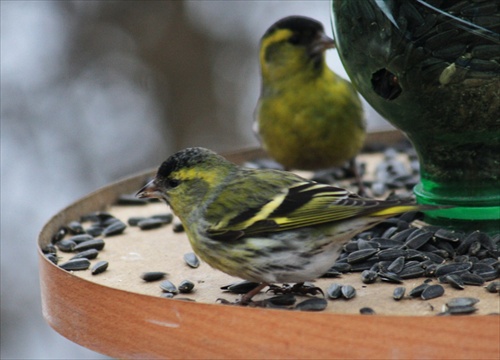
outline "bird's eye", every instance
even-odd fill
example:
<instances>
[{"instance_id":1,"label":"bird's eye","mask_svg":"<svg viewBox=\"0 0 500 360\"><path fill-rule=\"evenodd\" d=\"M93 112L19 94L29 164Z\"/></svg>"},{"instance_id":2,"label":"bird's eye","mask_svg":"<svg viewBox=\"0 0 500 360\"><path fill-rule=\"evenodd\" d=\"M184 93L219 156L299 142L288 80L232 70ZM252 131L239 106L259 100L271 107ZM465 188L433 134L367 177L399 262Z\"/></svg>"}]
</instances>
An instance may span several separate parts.
<instances>
[{"instance_id":1,"label":"bird's eye","mask_svg":"<svg viewBox=\"0 0 500 360\"><path fill-rule=\"evenodd\" d=\"M170 188L174 188L177 187L180 183L180 181L175 179L169 179L166 181L166 185Z\"/></svg>"}]
</instances>

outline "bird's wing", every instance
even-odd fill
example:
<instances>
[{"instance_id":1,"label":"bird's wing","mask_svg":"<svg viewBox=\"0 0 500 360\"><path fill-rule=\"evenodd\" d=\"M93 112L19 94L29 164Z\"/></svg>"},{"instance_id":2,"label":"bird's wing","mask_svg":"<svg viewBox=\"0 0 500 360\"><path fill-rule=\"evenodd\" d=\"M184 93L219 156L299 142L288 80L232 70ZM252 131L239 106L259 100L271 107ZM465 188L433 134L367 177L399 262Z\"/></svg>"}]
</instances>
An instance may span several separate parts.
<instances>
[{"instance_id":1,"label":"bird's wing","mask_svg":"<svg viewBox=\"0 0 500 360\"><path fill-rule=\"evenodd\" d=\"M289 230L319 225L370 214L374 216L388 216L406 211L415 210L418 206L396 201L392 202L365 199L343 189L313 182L304 181L290 186L283 192L276 195L263 205L256 208L249 209L228 220L224 224L210 228L207 233L212 239L227 240L236 239L241 237Z\"/></svg>"}]
</instances>

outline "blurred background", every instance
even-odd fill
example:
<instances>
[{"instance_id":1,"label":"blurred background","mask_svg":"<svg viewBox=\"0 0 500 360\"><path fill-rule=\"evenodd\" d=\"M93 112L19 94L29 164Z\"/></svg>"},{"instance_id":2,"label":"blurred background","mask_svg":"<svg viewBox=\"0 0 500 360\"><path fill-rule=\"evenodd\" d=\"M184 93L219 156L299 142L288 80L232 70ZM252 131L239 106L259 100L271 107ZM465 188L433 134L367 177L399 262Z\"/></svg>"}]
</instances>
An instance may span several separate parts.
<instances>
[{"instance_id":1,"label":"blurred background","mask_svg":"<svg viewBox=\"0 0 500 360\"><path fill-rule=\"evenodd\" d=\"M259 145L252 131L253 112L259 93L258 42L265 30L279 18L290 15L306 15L321 21L331 36L329 1L13 1L1 0L1 26L1 359L97 359L105 357L66 340L47 325L41 311L36 242L38 233L51 216L86 194L122 177L157 166L174 151L189 146L204 146L222 153ZM382 130L391 127L365 104L369 131ZM335 50L328 52L328 63L337 73L346 76Z\"/></svg>"}]
</instances>

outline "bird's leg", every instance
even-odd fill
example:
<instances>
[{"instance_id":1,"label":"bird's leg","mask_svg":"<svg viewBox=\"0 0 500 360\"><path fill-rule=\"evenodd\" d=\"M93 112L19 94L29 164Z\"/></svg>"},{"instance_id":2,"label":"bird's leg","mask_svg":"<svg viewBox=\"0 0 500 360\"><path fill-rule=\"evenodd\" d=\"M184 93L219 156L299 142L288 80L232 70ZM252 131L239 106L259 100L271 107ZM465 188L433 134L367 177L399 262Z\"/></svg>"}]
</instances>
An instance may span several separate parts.
<instances>
[{"instance_id":1,"label":"bird's leg","mask_svg":"<svg viewBox=\"0 0 500 360\"><path fill-rule=\"evenodd\" d=\"M242 296L239 302L239 304L244 305L248 305L251 301L252 297L256 295L258 293L265 287L269 285L270 284L265 283L261 283L261 284L253 289Z\"/></svg>"}]
</instances>

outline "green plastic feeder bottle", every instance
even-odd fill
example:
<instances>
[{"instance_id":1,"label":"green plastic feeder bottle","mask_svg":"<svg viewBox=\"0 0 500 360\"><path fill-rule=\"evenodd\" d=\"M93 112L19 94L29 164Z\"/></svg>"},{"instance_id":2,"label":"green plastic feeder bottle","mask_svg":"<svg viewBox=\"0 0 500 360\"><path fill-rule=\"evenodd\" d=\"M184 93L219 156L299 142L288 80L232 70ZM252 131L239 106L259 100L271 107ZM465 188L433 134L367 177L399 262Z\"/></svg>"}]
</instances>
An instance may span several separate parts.
<instances>
[{"instance_id":1,"label":"green plastic feeder bottle","mask_svg":"<svg viewBox=\"0 0 500 360\"><path fill-rule=\"evenodd\" d=\"M381 0L332 0L332 25L339 55L351 80L363 97L387 120L406 134L419 155L421 180L414 190L418 202L422 204L451 205L455 207L427 213L426 219L429 223L468 231L477 229L491 233L500 233L500 1L407 0L403 1Z\"/></svg>"}]
</instances>

